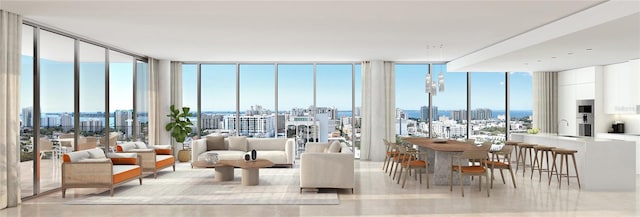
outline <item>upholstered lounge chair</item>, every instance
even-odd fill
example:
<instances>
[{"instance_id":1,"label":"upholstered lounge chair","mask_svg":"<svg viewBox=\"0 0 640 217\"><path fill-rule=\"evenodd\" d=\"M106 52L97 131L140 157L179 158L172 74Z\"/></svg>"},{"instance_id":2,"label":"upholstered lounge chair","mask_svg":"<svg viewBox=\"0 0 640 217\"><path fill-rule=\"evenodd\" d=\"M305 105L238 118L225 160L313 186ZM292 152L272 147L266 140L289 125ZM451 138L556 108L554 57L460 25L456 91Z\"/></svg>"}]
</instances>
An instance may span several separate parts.
<instances>
[{"instance_id":1,"label":"upholstered lounge chair","mask_svg":"<svg viewBox=\"0 0 640 217\"><path fill-rule=\"evenodd\" d=\"M144 172L153 172L155 178L157 178L157 173L158 171L171 166L173 167L173 171L175 172L175 159L172 153L171 145L157 145L149 146L142 142L125 142L127 143L120 144L116 146L116 152L133 153L137 153L141 158L141 165Z\"/></svg>"}]
</instances>

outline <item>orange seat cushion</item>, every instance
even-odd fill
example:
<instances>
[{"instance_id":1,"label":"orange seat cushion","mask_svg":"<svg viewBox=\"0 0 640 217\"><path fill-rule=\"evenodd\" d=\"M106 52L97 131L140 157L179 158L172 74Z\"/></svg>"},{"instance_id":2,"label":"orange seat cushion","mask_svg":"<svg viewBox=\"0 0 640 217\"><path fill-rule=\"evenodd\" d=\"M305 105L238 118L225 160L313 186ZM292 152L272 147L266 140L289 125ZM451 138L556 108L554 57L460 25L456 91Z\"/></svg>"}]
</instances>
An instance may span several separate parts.
<instances>
[{"instance_id":1,"label":"orange seat cushion","mask_svg":"<svg viewBox=\"0 0 640 217\"><path fill-rule=\"evenodd\" d=\"M159 155L171 155L172 153L171 154L171 149L154 149L156 154Z\"/></svg>"},{"instance_id":2,"label":"orange seat cushion","mask_svg":"<svg viewBox=\"0 0 640 217\"><path fill-rule=\"evenodd\" d=\"M481 173L485 172L485 168L480 166L463 166L461 167L462 171L460 172L465 173ZM458 171L460 167L456 166L452 166L452 168L454 171Z\"/></svg>"},{"instance_id":3,"label":"orange seat cushion","mask_svg":"<svg viewBox=\"0 0 640 217\"><path fill-rule=\"evenodd\" d=\"M426 166L426 162L422 160L415 160L413 161L406 161L402 162L402 166L407 167L407 166L418 167L424 167Z\"/></svg>"},{"instance_id":4,"label":"orange seat cushion","mask_svg":"<svg viewBox=\"0 0 640 217\"><path fill-rule=\"evenodd\" d=\"M140 175L142 171L140 167L133 169L120 173L113 175L113 184L117 184L119 183L127 180L138 176Z\"/></svg>"},{"instance_id":5,"label":"orange seat cushion","mask_svg":"<svg viewBox=\"0 0 640 217\"><path fill-rule=\"evenodd\" d=\"M397 155L393 157L395 161L396 160L397 161L401 159L403 160L416 159L412 156L408 155Z\"/></svg>"},{"instance_id":6,"label":"orange seat cushion","mask_svg":"<svg viewBox=\"0 0 640 217\"><path fill-rule=\"evenodd\" d=\"M156 168L162 168L167 167L174 164L175 162L175 160L173 156L170 157L159 161L156 161Z\"/></svg>"},{"instance_id":7,"label":"orange seat cushion","mask_svg":"<svg viewBox=\"0 0 640 217\"><path fill-rule=\"evenodd\" d=\"M137 158L110 158L113 164L116 165L136 165L137 163Z\"/></svg>"}]
</instances>

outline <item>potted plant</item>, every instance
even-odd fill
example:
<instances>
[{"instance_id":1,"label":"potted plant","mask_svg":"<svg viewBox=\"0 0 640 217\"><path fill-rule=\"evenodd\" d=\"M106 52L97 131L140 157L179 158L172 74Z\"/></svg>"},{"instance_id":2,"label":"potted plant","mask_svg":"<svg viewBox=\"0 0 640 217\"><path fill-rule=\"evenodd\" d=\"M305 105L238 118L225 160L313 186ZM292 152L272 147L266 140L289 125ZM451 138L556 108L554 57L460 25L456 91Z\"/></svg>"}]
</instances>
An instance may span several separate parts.
<instances>
[{"instance_id":1,"label":"potted plant","mask_svg":"<svg viewBox=\"0 0 640 217\"><path fill-rule=\"evenodd\" d=\"M170 114L166 116L171 119L169 123L165 126L166 131L171 132L171 136L175 139L175 141L179 143L183 143L188 135L192 130L193 125L188 117L191 116L190 109L189 107L182 107L182 109L176 109L174 105L170 105ZM188 150L180 150L180 152L187 152L185 153L179 153L178 157L181 162L189 161L189 156Z\"/></svg>"}]
</instances>

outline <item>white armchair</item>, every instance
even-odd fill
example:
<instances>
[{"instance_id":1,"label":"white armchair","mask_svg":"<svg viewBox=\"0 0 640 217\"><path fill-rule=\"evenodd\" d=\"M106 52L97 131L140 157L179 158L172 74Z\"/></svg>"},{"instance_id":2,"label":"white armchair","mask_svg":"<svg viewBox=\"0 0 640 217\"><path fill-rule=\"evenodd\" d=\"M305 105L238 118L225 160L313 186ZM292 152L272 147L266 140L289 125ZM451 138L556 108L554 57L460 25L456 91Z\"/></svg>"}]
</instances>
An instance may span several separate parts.
<instances>
[{"instance_id":1,"label":"white armchair","mask_svg":"<svg viewBox=\"0 0 640 217\"><path fill-rule=\"evenodd\" d=\"M300 189L301 193L304 188L342 188L351 189L353 194L355 184L354 171L354 154L345 143L341 143L339 152L335 153L331 153L329 150L330 143L316 143L312 142L306 144L306 152L301 155L300 160Z\"/></svg>"}]
</instances>

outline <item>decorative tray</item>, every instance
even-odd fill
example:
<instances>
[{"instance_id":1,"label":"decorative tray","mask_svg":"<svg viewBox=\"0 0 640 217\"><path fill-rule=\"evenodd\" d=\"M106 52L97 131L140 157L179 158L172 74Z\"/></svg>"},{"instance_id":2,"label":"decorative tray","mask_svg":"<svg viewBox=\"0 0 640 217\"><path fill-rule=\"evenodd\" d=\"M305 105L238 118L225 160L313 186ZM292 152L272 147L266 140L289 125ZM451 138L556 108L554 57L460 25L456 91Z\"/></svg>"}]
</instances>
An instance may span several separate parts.
<instances>
[{"instance_id":1,"label":"decorative tray","mask_svg":"<svg viewBox=\"0 0 640 217\"><path fill-rule=\"evenodd\" d=\"M447 139L434 138L433 140L432 138L432 142L437 143L446 143L447 141Z\"/></svg>"}]
</instances>

